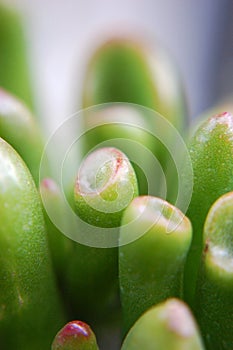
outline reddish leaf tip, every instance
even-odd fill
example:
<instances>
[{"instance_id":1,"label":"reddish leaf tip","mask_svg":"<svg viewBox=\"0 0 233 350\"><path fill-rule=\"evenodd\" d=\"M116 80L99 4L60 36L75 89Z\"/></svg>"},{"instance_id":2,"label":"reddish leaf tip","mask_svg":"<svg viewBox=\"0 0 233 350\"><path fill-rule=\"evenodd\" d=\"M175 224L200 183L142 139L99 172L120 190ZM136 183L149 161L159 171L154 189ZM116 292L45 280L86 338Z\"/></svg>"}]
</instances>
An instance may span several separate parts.
<instances>
[{"instance_id":1,"label":"reddish leaf tip","mask_svg":"<svg viewBox=\"0 0 233 350\"><path fill-rule=\"evenodd\" d=\"M89 326L85 323L81 321L72 321L68 323L57 333L52 345L52 350L75 349L78 345L81 349L86 348L87 345L90 346L90 349L97 349L97 344L94 348L94 346L96 343L95 335L94 334Z\"/></svg>"},{"instance_id":2,"label":"reddish leaf tip","mask_svg":"<svg viewBox=\"0 0 233 350\"><path fill-rule=\"evenodd\" d=\"M71 321L73 322L69 322L65 327L64 326L60 332L60 338L65 338L77 335L78 336L88 337L91 335L91 331L89 326L85 323L81 321Z\"/></svg>"},{"instance_id":3,"label":"reddish leaf tip","mask_svg":"<svg viewBox=\"0 0 233 350\"><path fill-rule=\"evenodd\" d=\"M41 183L41 187L49 190L52 191L56 192L57 190L57 186L55 182L51 179L50 178L46 178L42 180Z\"/></svg>"}]
</instances>

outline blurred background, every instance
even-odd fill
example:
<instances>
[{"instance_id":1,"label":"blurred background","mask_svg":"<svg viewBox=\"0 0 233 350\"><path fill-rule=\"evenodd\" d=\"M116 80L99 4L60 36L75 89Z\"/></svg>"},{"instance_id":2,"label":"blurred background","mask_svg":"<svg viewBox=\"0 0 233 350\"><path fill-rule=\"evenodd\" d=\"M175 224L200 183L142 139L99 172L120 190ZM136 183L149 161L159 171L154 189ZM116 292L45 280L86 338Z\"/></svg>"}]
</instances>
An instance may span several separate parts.
<instances>
[{"instance_id":1,"label":"blurred background","mask_svg":"<svg viewBox=\"0 0 233 350\"><path fill-rule=\"evenodd\" d=\"M115 1L109 0L32 0L3 1L18 9L24 18L24 25L28 43L29 61L37 111L42 121L46 126L48 133L52 132L60 122L79 109L82 81L87 61L99 41L118 28L148 37L154 43L158 42L166 48L176 62L181 74L187 97L190 116L194 118L225 96L233 96L233 0L119 0Z\"/></svg>"}]
</instances>

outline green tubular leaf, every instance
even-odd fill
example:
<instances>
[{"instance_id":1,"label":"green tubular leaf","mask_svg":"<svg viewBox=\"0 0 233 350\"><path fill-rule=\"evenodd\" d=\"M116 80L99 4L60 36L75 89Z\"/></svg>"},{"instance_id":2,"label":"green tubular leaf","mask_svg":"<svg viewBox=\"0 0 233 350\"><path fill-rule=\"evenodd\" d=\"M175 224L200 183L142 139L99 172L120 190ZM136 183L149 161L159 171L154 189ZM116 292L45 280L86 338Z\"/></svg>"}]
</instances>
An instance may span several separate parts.
<instances>
[{"instance_id":1,"label":"green tubular leaf","mask_svg":"<svg viewBox=\"0 0 233 350\"><path fill-rule=\"evenodd\" d=\"M155 52L148 46L144 43L133 39L119 38L115 37L100 46L93 55L88 65L84 85L83 106L87 107L98 104L110 102L127 102L137 104L154 109L168 119L178 130L182 130L184 126L184 120L186 115L184 98L179 78L176 69L167 54L158 46Z\"/></svg>"},{"instance_id":2,"label":"green tubular leaf","mask_svg":"<svg viewBox=\"0 0 233 350\"><path fill-rule=\"evenodd\" d=\"M150 122L152 118L152 112L134 105L129 105L116 104L112 105L107 105L92 109L88 109L85 111L83 123L88 130L82 140L82 146L84 154L96 148L110 147L114 147L118 148L128 156L132 162L134 160L132 164L137 175L140 194L148 194L148 185L147 180L143 175L143 171L147 176L150 172L153 161L154 154L158 155L160 151L158 144L158 140L150 134L147 130L151 130ZM158 177L155 173L156 168L152 175L157 178L158 185L156 187L157 193L151 193L158 195L160 185ZM138 157L134 157L136 153Z\"/></svg>"},{"instance_id":3,"label":"green tubular leaf","mask_svg":"<svg viewBox=\"0 0 233 350\"><path fill-rule=\"evenodd\" d=\"M205 121L211 116L219 114L223 113L221 112L223 111L227 111L231 114L233 114L233 104L232 99L233 101L233 96L228 96L230 97L225 98L222 100L218 101L218 103L205 110L192 121L192 124L189 131L190 133L190 137L194 135L194 134L197 130L203 123Z\"/></svg>"},{"instance_id":4,"label":"green tubular leaf","mask_svg":"<svg viewBox=\"0 0 233 350\"><path fill-rule=\"evenodd\" d=\"M26 163L33 176L34 180L38 185L39 177L39 170L43 147L43 141L41 133L35 119L25 105L18 99L4 90L0 88L0 136L13 146Z\"/></svg>"},{"instance_id":5,"label":"green tubular leaf","mask_svg":"<svg viewBox=\"0 0 233 350\"><path fill-rule=\"evenodd\" d=\"M58 222L62 221L62 227L69 224L65 222L66 219L64 213L63 201L62 194L59 188L54 180L50 178L46 178L41 181L40 186L40 192L43 199L46 203L46 208L44 208L44 214L48 235L50 249L55 270L59 281L60 289L65 289L64 283L64 275L66 272L66 268L70 255L73 251L74 242L65 236L55 225L50 219L47 213L46 209L53 210L53 218L55 217Z\"/></svg>"},{"instance_id":6,"label":"green tubular leaf","mask_svg":"<svg viewBox=\"0 0 233 350\"><path fill-rule=\"evenodd\" d=\"M187 123L186 103L177 70L169 55L159 46L154 50L144 42L130 38L119 38L115 37L100 46L92 56L88 65L83 87L83 108L99 104L119 102L137 104L133 108L140 110L142 121L147 124L152 133L159 132L161 136L167 132L158 122L155 117L149 120L146 109L141 111L139 106L147 107L159 113L181 132L183 132ZM141 130L136 130L125 125L130 119L131 112L128 105L127 109L121 111L124 125L118 126L104 126L96 128L85 134L84 147L87 152L102 141L114 138L127 138L138 142L152 152L158 160L167 176L172 173L167 179L168 199L174 202L177 177L176 170L165 145L156 138ZM148 159L148 154L144 153L140 159L144 159L145 169L134 165L139 184L139 192L142 196L148 194L163 197L160 192L162 178L158 179L158 185L154 191L148 191L147 181L144 179L149 175L144 170L152 164ZM92 124L87 120L83 120L85 127L91 126L100 115L92 116ZM166 135L170 142L176 143L171 135ZM112 119L114 122L114 108L111 112L108 108L107 113L112 113ZM131 158L126 147L123 151ZM112 146L120 148L115 142Z\"/></svg>"},{"instance_id":7,"label":"green tubular leaf","mask_svg":"<svg viewBox=\"0 0 233 350\"><path fill-rule=\"evenodd\" d=\"M83 162L79 170L75 188L75 203L77 215L89 225L88 230L96 236L96 226L108 229L114 227L118 229L123 211L130 201L138 194L136 177L130 162L124 154L115 148L104 148L91 153ZM72 257L70 260L67 268L66 279L67 290L74 306L73 309L77 310L79 319L84 317L90 322L99 318L103 320L112 316L109 310L118 306L118 257L117 248L97 248L83 245L76 243Z\"/></svg>"},{"instance_id":8,"label":"green tubular leaf","mask_svg":"<svg viewBox=\"0 0 233 350\"><path fill-rule=\"evenodd\" d=\"M49 348L55 332L64 322L58 294L55 285L54 276L52 271L41 205L39 197L31 176L24 163L11 146L7 144L4 140L0 139L0 201L1 213L0 242L1 249L0 256L0 281L1 285L0 292L0 342L4 350L10 350L14 349L23 350L33 349L38 350Z\"/></svg>"},{"instance_id":9,"label":"green tubular leaf","mask_svg":"<svg viewBox=\"0 0 233 350\"><path fill-rule=\"evenodd\" d=\"M57 334L52 344L52 350L97 350L99 349L97 344L95 335L91 329L86 323L79 321L72 321L65 325Z\"/></svg>"},{"instance_id":10,"label":"green tubular leaf","mask_svg":"<svg viewBox=\"0 0 233 350\"><path fill-rule=\"evenodd\" d=\"M233 223L233 191L222 196L214 203L209 212L206 219L204 229L204 250L199 274L198 278L195 308L195 312L206 344L207 349L220 349L229 350L233 348L233 336L231 328L233 311L233 303L232 299L233 291L233 241L232 237Z\"/></svg>"},{"instance_id":11,"label":"green tubular leaf","mask_svg":"<svg viewBox=\"0 0 233 350\"><path fill-rule=\"evenodd\" d=\"M169 297L174 296L181 297L182 293L184 264L191 240L192 231L190 222L179 210L163 200L158 198L147 196L142 196L134 199L125 211L120 232L119 263L119 270L120 288L124 322L124 331L127 332L132 325L143 312L153 305Z\"/></svg>"},{"instance_id":12,"label":"green tubular leaf","mask_svg":"<svg viewBox=\"0 0 233 350\"><path fill-rule=\"evenodd\" d=\"M193 137L190 144L189 149L193 167L194 181L193 193L190 205L187 214L191 221L193 226L193 239L190 251L188 255L185 271L185 296L187 301L192 305L195 292L195 287L203 245L203 239L202 235L205 218L211 206L219 196L233 189L233 164L232 160L233 154L233 118L231 114L225 112L214 116L205 121L199 128Z\"/></svg>"},{"instance_id":13,"label":"green tubular leaf","mask_svg":"<svg viewBox=\"0 0 233 350\"><path fill-rule=\"evenodd\" d=\"M127 157L119 149L108 147L99 149L93 152L85 159L80 168L75 186L74 196L77 214L85 221L93 225L101 227L119 227L123 211L132 199L138 194L137 181L134 171Z\"/></svg>"},{"instance_id":14,"label":"green tubular leaf","mask_svg":"<svg viewBox=\"0 0 233 350\"><path fill-rule=\"evenodd\" d=\"M121 350L135 350L139 349L150 350L160 350L164 349L175 350L204 350L204 348L199 332L198 328L187 306L181 301L177 299L168 299L168 300L153 307L143 314L137 321L131 329L126 337L122 346Z\"/></svg>"},{"instance_id":15,"label":"green tubular leaf","mask_svg":"<svg viewBox=\"0 0 233 350\"><path fill-rule=\"evenodd\" d=\"M29 76L28 62L26 50L26 42L20 16L14 8L11 8L0 3L0 85L26 102L31 108L33 104L32 101L31 84Z\"/></svg>"}]
</instances>

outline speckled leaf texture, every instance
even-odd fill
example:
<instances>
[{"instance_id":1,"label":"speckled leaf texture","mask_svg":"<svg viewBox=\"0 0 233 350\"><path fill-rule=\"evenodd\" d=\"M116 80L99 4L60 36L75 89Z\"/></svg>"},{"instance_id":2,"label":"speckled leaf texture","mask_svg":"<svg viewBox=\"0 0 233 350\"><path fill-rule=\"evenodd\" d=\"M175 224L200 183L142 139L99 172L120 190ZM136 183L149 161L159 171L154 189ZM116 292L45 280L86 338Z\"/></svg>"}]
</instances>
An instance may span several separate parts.
<instances>
[{"instance_id":1,"label":"speckled leaf texture","mask_svg":"<svg viewBox=\"0 0 233 350\"><path fill-rule=\"evenodd\" d=\"M14 349L23 350L34 350L48 349L56 332L64 322L62 311L51 265L40 199L30 173L25 164L13 148L0 138L0 218L1 222L0 229L0 344L1 350L10 350Z\"/></svg>"},{"instance_id":2,"label":"speckled leaf texture","mask_svg":"<svg viewBox=\"0 0 233 350\"><path fill-rule=\"evenodd\" d=\"M203 245L203 227L206 216L212 204L223 194L233 190L233 116L229 113L225 112L211 117L204 122L195 133L190 143L189 148L193 168L194 178L194 182L193 193L190 205L187 214L192 223L193 229L193 239L190 252L187 260L185 272L185 290L186 300L192 305L195 293L195 287L197 276Z\"/></svg>"}]
</instances>

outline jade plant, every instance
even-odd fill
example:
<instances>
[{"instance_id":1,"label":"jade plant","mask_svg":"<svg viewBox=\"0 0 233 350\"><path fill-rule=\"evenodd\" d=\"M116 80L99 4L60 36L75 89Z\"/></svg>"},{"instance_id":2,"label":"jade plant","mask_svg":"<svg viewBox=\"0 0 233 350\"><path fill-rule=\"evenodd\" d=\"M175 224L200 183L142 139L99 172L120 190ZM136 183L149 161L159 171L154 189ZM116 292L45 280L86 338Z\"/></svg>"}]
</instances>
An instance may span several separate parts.
<instances>
[{"instance_id":1,"label":"jade plant","mask_svg":"<svg viewBox=\"0 0 233 350\"><path fill-rule=\"evenodd\" d=\"M37 121L21 99L30 104L21 33L15 17L0 7L0 66L10 67L15 51L19 46L19 61L15 65L15 79L12 79L10 68L0 72L0 200L0 247L0 350L103 350L107 349L140 350L194 350L215 349L233 350L233 340L231 326L233 319L232 295L233 289L232 258L233 198L233 116L225 111L206 118L186 143L178 143L187 151L185 160L181 148L177 149L178 131L183 135L187 121L186 103L178 74L169 56L159 48L153 51L144 43L135 40L116 37L99 47L88 63L83 86L82 142L78 143L80 157L72 157L72 169L66 169L65 186L63 180L63 169L55 169L59 148L54 149L51 157L45 145L44 138ZM169 192L163 191L162 176L167 180ZM79 129L78 120L74 118L73 132ZM182 205L182 195L189 205ZM64 158L71 156L68 148ZM60 168L67 165L66 158ZM93 109L92 104L101 104ZM176 191L181 186L183 193ZM193 183L193 194L189 197ZM189 161L194 175L188 166Z\"/></svg>"}]
</instances>

